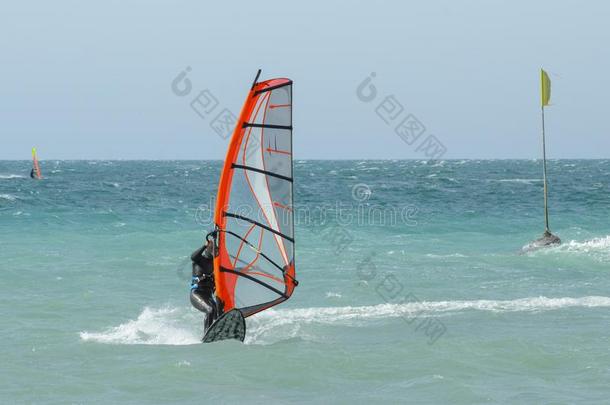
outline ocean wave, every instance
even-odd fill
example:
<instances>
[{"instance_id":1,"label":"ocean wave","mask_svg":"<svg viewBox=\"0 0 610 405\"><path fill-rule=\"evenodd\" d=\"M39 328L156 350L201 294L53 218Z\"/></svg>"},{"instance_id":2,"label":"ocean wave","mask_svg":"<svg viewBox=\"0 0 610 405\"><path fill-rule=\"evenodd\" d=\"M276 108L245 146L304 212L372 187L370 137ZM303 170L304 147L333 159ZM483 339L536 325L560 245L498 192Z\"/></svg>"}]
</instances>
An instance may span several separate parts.
<instances>
[{"instance_id":1,"label":"ocean wave","mask_svg":"<svg viewBox=\"0 0 610 405\"><path fill-rule=\"evenodd\" d=\"M361 326L366 326L367 321L376 321L381 319L396 318L434 317L444 315L459 314L468 311L478 311L496 313L527 312L533 313L558 310L569 308L610 308L610 297L597 296L549 298L541 296L509 300L471 300L429 301L398 303L388 303L369 306L317 307L290 309L270 309L247 319L247 334L245 343L265 345L296 338L316 340L303 327L311 324ZM83 341L108 344L143 345L189 345L201 343L202 316L193 309L164 307L157 309L146 307L137 318L99 332L81 332L80 337Z\"/></svg>"},{"instance_id":2,"label":"ocean wave","mask_svg":"<svg viewBox=\"0 0 610 405\"><path fill-rule=\"evenodd\" d=\"M516 183L529 184L541 182L544 180L540 179L536 179L516 178L513 178L509 179L491 179L487 182Z\"/></svg>"},{"instance_id":3,"label":"ocean wave","mask_svg":"<svg viewBox=\"0 0 610 405\"><path fill-rule=\"evenodd\" d=\"M598 238L594 238L590 240L582 242L578 242L573 240L563 245L557 247L570 251L577 251L588 252L602 250L608 251L610 254L610 235Z\"/></svg>"},{"instance_id":4,"label":"ocean wave","mask_svg":"<svg viewBox=\"0 0 610 405\"><path fill-rule=\"evenodd\" d=\"M269 310L261 313L249 320L247 334L245 343L256 344L268 344L301 336L301 327L307 324L346 324L352 326L365 326L367 320L377 320L387 318L404 318L411 319L423 317L434 317L442 314L446 315L457 314L467 311L480 311L496 313L511 312L541 312L576 307L587 308L610 307L610 297L594 296L575 298L566 297L560 298L549 298L541 296L511 300L434 301L413 302L398 304L387 303L371 306L349 307L320 307L314 308Z\"/></svg>"},{"instance_id":5,"label":"ocean wave","mask_svg":"<svg viewBox=\"0 0 610 405\"><path fill-rule=\"evenodd\" d=\"M594 308L601 307L610 307L610 297L598 296L591 296L576 298L567 297L557 298L551 298L540 296L509 300L463 300L441 301L425 301L396 304L389 303L370 306L346 307L317 307L297 309L271 309L258 315L255 319L259 321L273 320L277 318L282 318L284 322L289 321L327 323L334 323L354 319L375 319L397 317L408 315L416 316L453 312L461 312L469 310L499 313L508 312L539 312L574 307Z\"/></svg>"},{"instance_id":6,"label":"ocean wave","mask_svg":"<svg viewBox=\"0 0 610 405\"><path fill-rule=\"evenodd\" d=\"M11 179L22 178L26 178L26 176L14 174L0 174L0 179Z\"/></svg>"},{"instance_id":7,"label":"ocean wave","mask_svg":"<svg viewBox=\"0 0 610 405\"><path fill-rule=\"evenodd\" d=\"M2 199L7 200L12 202L17 200L18 197L14 196L10 194L0 194L0 199Z\"/></svg>"},{"instance_id":8,"label":"ocean wave","mask_svg":"<svg viewBox=\"0 0 610 405\"><path fill-rule=\"evenodd\" d=\"M530 252L529 255L542 255L567 253L568 254L582 254L590 256L600 261L606 261L610 260L610 235L606 235L608 236L595 238L581 242L573 240L562 244L541 249Z\"/></svg>"},{"instance_id":9,"label":"ocean wave","mask_svg":"<svg viewBox=\"0 0 610 405\"><path fill-rule=\"evenodd\" d=\"M201 335L195 329L196 324L203 326L202 316L196 318L193 314L178 308L165 307L158 309L146 307L136 319L105 330L101 332L80 332L80 337L83 341L109 344L140 345L186 345L197 344L201 342ZM193 325L192 329L185 328L185 325Z\"/></svg>"},{"instance_id":10,"label":"ocean wave","mask_svg":"<svg viewBox=\"0 0 610 405\"><path fill-rule=\"evenodd\" d=\"M433 258L466 258L469 257L465 255L460 253L455 253L442 255L429 253L430 254L426 254L426 257Z\"/></svg>"}]
</instances>

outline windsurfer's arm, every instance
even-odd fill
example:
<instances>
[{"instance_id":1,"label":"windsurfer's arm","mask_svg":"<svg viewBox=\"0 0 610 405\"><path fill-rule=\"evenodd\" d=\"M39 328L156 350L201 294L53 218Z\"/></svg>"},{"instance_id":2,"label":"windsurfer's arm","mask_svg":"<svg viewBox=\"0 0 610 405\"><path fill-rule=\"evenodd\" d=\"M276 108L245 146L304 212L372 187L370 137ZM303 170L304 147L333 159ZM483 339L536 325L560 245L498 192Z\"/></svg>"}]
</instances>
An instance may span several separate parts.
<instances>
[{"instance_id":1,"label":"windsurfer's arm","mask_svg":"<svg viewBox=\"0 0 610 405\"><path fill-rule=\"evenodd\" d=\"M203 252L203 251L205 248L205 246L203 246L196 250L195 250L191 256L191 260L195 262L197 262L197 261Z\"/></svg>"},{"instance_id":2,"label":"windsurfer's arm","mask_svg":"<svg viewBox=\"0 0 610 405\"><path fill-rule=\"evenodd\" d=\"M206 247L206 245L203 245L203 246L195 251L191 256L191 260L194 262L198 262L200 259L202 255L202 254Z\"/></svg>"},{"instance_id":3,"label":"windsurfer's arm","mask_svg":"<svg viewBox=\"0 0 610 405\"><path fill-rule=\"evenodd\" d=\"M203 258L208 260L213 258L213 251L214 246L212 241L208 241L208 242L194 252L191 256L191 260L194 262L199 263L202 257Z\"/></svg>"}]
</instances>

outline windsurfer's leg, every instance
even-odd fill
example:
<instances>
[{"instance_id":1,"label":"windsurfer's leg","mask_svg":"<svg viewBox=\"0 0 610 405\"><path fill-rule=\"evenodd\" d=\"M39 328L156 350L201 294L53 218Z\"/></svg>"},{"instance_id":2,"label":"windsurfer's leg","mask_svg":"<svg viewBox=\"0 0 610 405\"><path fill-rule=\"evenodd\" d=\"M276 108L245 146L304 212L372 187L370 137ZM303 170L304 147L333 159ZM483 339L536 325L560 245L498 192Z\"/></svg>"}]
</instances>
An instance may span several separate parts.
<instances>
[{"instance_id":1,"label":"windsurfer's leg","mask_svg":"<svg viewBox=\"0 0 610 405\"><path fill-rule=\"evenodd\" d=\"M192 305L198 310L207 314L211 314L214 310L213 304L207 297L196 290L192 290L190 296L190 300Z\"/></svg>"},{"instance_id":2,"label":"windsurfer's leg","mask_svg":"<svg viewBox=\"0 0 610 405\"><path fill-rule=\"evenodd\" d=\"M220 310L219 312L218 302L213 293L212 293L208 296L206 296L206 300L212 308L212 312L207 316L206 321L206 326L205 324L206 330L210 327L215 320L220 316Z\"/></svg>"},{"instance_id":3,"label":"windsurfer's leg","mask_svg":"<svg viewBox=\"0 0 610 405\"><path fill-rule=\"evenodd\" d=\"M192 305L197 309L205 314L205 329L209 328L215 319L216 315L216 307L215 303L211 294L202 293L196 290L192 290L190 296L190 300Z\"/></svg>"},{"instance_id":4,"label":"windsurfer's leg","mask_svg":"<svg viewBox=\"0 0 610 405\"><path fill-rule=\"evenodd\" d=\"M204 323L204 328L206 332L209 328L210 328L213 323L215 319L215 315L213 310L212 313L206 315Z\"/></svg>"}]
</instances>

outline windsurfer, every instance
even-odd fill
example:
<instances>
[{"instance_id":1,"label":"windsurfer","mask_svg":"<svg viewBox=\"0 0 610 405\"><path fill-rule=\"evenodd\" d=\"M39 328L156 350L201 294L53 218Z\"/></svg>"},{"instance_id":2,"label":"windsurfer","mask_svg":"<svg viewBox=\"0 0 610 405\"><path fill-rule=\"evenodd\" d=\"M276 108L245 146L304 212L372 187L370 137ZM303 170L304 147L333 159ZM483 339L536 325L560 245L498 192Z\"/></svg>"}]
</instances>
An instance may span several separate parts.
<instances>
[{"instance_id":1,"label":"windsurfer","mask_svg":"<svg viewBox=\"0 0 610 405\"><path fill-rule=\"evenodd\" d=\"M32 168L30 173L30 177L33 179L37 178L36 177L35 169L33 168Z\"/></svg>"},{"instance_id":2,"label":"windsurfer","mask_svg":"<svg viewBox=\"0 0 610 405\"><path fill-rule=\"evenodd\" d=\"M204 326L206 331L220 314L219 313L218 304L215 297L215 287L213 271L214 245L214 239L206 237L207 242L200 248L195 251L191 256L192 264L192 276L190 298L191 304L197 309L205 314Z\"/></svg>"}]
</instances>

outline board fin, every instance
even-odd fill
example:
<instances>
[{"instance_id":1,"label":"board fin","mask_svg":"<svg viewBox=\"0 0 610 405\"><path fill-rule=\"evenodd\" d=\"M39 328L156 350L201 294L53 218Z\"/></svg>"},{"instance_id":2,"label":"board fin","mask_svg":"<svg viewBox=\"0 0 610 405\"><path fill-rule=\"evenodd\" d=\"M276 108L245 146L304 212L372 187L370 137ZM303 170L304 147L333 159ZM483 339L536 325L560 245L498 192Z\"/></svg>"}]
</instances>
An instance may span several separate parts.
<instances>
[{"instance_id":1,"label":"board fin","mask_svg":"<svg viewBox=\"0 0 610 405\"><path fill-rule=\"evenodd\" d=\"M243 342L245 338L246 330L245 319L242 313L238 309L234 309L227 312L220 316L210 327L206 332L202 340L203 343L209 343L222 340L234 339Z\"/></svg>"}]
</instances>

